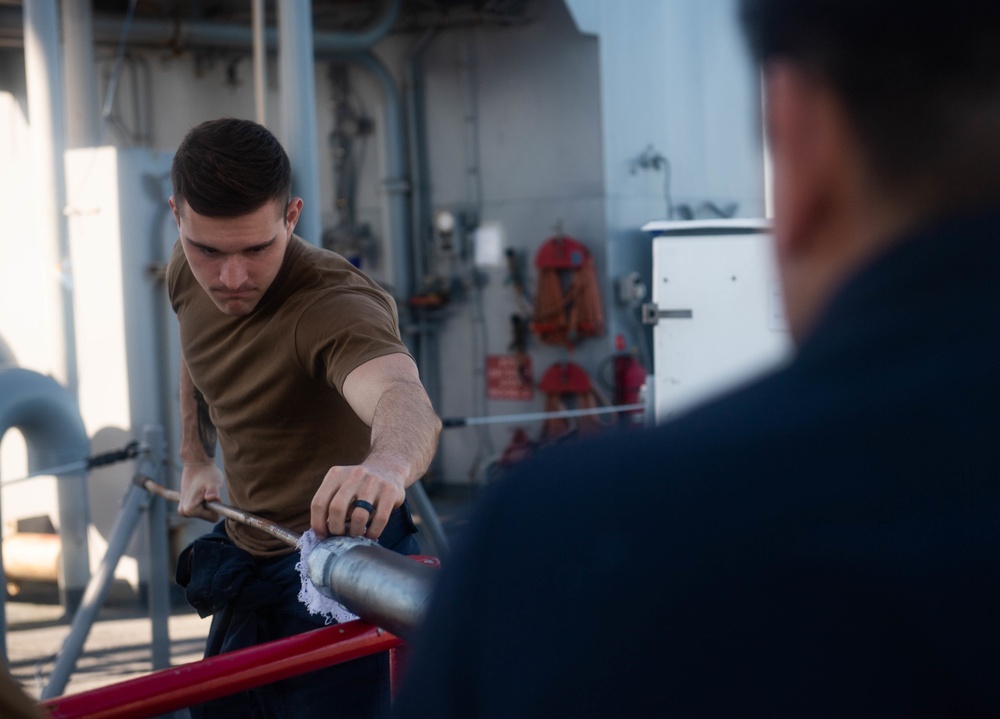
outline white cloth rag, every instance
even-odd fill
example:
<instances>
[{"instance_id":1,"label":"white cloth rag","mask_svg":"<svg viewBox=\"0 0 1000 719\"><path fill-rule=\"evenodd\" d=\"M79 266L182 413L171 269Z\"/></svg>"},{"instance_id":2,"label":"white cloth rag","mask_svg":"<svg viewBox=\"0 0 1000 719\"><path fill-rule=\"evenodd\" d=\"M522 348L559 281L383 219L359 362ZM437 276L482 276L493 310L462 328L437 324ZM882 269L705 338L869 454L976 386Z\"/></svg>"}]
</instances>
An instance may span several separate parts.
<instances>
[{"instance_id":1,"label":"white cloth rag","mask_svg":"<svg viewBox=\"0 0 1000 719\"><path fill-rule=\"evenodd\" d=\"M309 529L301 535L297 545L300 552L300 559L296 566L301 578L301 587L298 596L299 601L303 603L311 615L318 614L324 616L326 624L347 622L359 618L334 599L325 595L316 588L309 576L308 563L308 556L320 542L313 531Z\"/></svg>"}]
</instances>

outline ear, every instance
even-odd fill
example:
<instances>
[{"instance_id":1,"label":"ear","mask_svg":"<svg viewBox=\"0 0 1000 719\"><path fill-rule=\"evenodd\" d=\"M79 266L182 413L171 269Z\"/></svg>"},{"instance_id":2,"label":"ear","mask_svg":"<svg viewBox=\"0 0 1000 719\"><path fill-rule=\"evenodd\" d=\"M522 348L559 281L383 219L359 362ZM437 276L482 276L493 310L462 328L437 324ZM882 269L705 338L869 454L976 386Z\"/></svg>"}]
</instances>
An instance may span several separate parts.
<instances>
[{"instance_id":1,"label":"ear","mask_svg":"<svg viewBox=\"0 0 1000 719\"><path fill-rule=\"evenodd\" d=\"M828 87L813 78L799 66L778 60L765 67L765 123L772 153L775 241L779 259L790 259L814 249L813 244L824 235L825 224L833 218L846 176L843 117L839 104Z\"/></svg>"},{"instance_id":2,"label":"ear","mask_svg":"<svg viewBox=\"0 0 1000 719\"><path fill-rule=\"evenodd\" d=\"M303 204L303 199L294 196L288 204L285 210L285 220L289 233L293 232L299 218Z\"/></svg>"},{"instance_id":3,"label":"ear","mask_svg":"<svg viewBox=\"0 0 1000 719\"><path fill-rule=\"evenodd\" d=\"M170 207L174 218L177 225L180 230L180 218L178 208L173 195L171 196L168 201Z\"/></svg>"}]
</instances>

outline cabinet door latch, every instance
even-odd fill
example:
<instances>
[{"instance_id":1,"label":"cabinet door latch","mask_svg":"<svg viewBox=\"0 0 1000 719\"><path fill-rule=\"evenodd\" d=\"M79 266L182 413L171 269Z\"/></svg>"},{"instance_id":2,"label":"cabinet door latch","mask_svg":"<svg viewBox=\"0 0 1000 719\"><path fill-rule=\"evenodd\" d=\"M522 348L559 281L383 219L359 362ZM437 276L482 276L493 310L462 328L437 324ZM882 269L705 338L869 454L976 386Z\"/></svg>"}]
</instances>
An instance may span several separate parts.
<instances>
[{"instance_id":1,"label":"cabinet door latch","mask_svg":"<svg viewBox=\"0 0 1000 719\"><path fill-rule=\"evenodd\" d=\"M643 325L657 325L660 319L689 319L693 318L693 311L690 309L660 309L656 303L644 303L641 307L641 321Z\"/></svg>"}]
</instances>

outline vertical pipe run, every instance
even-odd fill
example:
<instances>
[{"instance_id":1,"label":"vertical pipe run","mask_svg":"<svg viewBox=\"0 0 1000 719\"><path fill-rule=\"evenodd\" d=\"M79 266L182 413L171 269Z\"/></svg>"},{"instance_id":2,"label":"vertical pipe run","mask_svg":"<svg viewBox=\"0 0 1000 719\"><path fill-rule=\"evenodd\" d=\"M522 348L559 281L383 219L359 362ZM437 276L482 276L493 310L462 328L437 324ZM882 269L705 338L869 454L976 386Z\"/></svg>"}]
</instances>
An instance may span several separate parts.
<instances>
[{"instance_id":1,"label":"vertical pipe run","mask_svg":"<svg viewBox=\"0 0 1000 719\"><path fill-rule=\"evenodd\" d=\"M267 126L266 107L266 45L265 32L266 16L264 0L252 0L252 29L254 84L255 114L256 121L261 125Z\"/></svg>"},{"instance_id":2,"label":"vertical pipe run","mask_svg":"<svg viewBox=\"0 0 1000 719\"><path fill-rule=\"evenodd\" d=\"M100 142L100 127L94 54L92 2L72 2L64 0L60 4L63 29L63 43L65 62L66 131L67 147L72 148L97 146Z\"/></svg>"},{"instance_id":3,"label":"vertical pipe run","mask_svg":"<svg viewBox=\"0 0 1000 719\"><path fill-rule=\"evenodd\" d=\"M73 309L69 269L68 222L63 210L66 203L64 156L64 113L60 64L59 28L56 0L23 0L24 39L28 112L35 163L36 237L24 240L46 242L50 249L52 278L48 293L53 308L55 375L75 398L78 390Z\"/></svg>"},{"instance_id":4,"label":"vertical pipe run","mask_svg":"<svg viewBox=\"0 0 1000 719\"><path fill-rule=\"evenodd\" d=\"M396 296L408 301L412 292L410 277L411 272L409 202L410 185L407 160L404 110L399 91L385 66L370 52L347 56L343 59L357 64L371 72L382 88L385 102L384 114L387 176L383 183L387 192L390 221L389 232L392 262L392 282Z\"/></svg>"},{"instance_id":5,"label":"vertical pipe run","mask_svg":"<svg viewBox=\"0 0 1000 719\"><path fill-rule=\"evenodd\" d=\"M424 97L422 77L422 58L424 53L437 31L432 28L424 33L409 53L404 68L405 98L411 174L411 215L412 281L415 292L419 292L424 278L429 271L427 250L430 240L430 221L431 213L429 187L430 183L426 157L426 140L424 128Z\"/></svg>"},{"instance_id":6,"label":"vertical pipe run","mask_svg":"<svg viewBox=\"0 0 1000 719\"><path fill-rule=\"evenodd\" d=\"M148 605L151 621L152 643L152 666L154 670L164 669L170 666L169 617L170 613L169 564L168 533L166 503L161 497L151 496L149 501L146 526L149 564L148 577ZM166 446L163 427L157 425L148 425L143 430L143 443L147 451L138 467L139 474L163 484L166 472Z\"/></svg>"},{"instance_id":7,"label":"vertical pipe run","mask_svg":"<svg viewBox=\"0 0 1000 719\"><path fill-rule=\"evenodd\" d=\"M278 0L279 16L279 61L283 143L289 155L293 176L293 194L303 198L303 207L296 231L303 239L317 246L321 244L322 231L320 210L318 154L311 1L299 0Z\"/></svg>"}]
</instances>

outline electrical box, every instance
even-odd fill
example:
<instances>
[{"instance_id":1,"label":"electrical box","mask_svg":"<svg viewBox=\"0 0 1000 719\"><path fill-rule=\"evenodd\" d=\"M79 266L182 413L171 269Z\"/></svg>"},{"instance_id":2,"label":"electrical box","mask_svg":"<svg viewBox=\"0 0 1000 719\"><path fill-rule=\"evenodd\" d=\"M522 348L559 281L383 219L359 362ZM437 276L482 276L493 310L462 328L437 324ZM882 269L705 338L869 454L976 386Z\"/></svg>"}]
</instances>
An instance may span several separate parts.
<instances>
[{"instance_id":1,"label":"electrical box","mask_svg":"<svg viewBox=\"0 0 1000 719\"><path fill-rule=\"evenodd\" d=\"M774 368L790 356L791 346L776 267L769 221L757 219L730 219L726 220L658 221L647 223L642 229L653 234L652 303L643 306L643 322L653 325L654 371L654 406L656 423L661 423L702 402Z\"/></svg>"}]
</instances>

